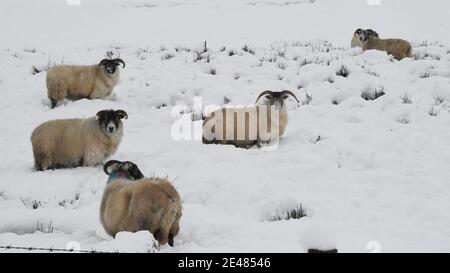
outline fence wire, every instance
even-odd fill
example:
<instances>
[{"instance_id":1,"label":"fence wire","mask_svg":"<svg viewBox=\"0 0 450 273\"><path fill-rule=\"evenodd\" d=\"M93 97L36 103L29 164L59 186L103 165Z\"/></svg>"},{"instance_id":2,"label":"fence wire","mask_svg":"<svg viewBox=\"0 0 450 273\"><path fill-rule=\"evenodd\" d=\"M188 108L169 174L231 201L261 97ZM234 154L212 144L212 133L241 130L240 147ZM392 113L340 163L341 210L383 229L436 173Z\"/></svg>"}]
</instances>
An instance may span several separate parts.
<instances>
[{"instance_id":1,"label":"fence wire","mask_svg":"<svg viewBox=\"0 0 450 273\"><path fill-rule=\"evenodd\" d=\"M38 247L28 247L20 246L4 245L0 245L0 249L13 250L37 251L58 252L82 253L118 253L118 251L116 252L111 252L99 251L94 249L88 250L80 250L73 248L66 249L49 247L50 248Z\"/></svg>"}]
</instances>

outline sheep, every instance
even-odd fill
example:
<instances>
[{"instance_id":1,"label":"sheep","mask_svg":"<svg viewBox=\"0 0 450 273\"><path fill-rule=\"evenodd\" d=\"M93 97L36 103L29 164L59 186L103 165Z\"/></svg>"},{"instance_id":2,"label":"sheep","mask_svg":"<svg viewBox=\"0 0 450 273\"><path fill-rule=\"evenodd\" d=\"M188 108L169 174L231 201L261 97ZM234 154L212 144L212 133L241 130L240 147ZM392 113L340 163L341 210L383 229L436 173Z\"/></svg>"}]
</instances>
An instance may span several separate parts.
<instances>
[{"instance_id":1,"label":"sheep","mask_svg":"<svg viewBox=\"0 0 450 273\"><path fill-rule=\"evenodd\" d=\"M120 231L136 232L142 230L147 230L151 232L160 245L168 244L174 246L174 237L179 233L179 222L182 215L182 208L179 194L173 186L165 179L157 177L150 177L146 178L140 171L137 165L130 161L123 162L114 160L107 162L104 166L104 171L109 177L107 184L102 197L100 208L100 220L106 232L113 237Z\"/></svg>"},{"instance_id":2,"label":"sheep","mask_svg":"<svg viewBox=\"0 0 450 273\"><path fill-rule=\"evenodd\" d=\"M78 167L79 166L92 166L100 163L109 156L115 153L121 140L123 132L122 118L128 119L127 113L122 110L102 110L97 113L95 117L91 117L86 119L61 119L48 121L36 127L32 133L31 138L36 170L43 171L48 169Z\"/></svg>"},{"instance_id":3,"label":"sheep","mask_svg":"<svg viewBox=\"0 0 450 273\"><path fill-rule=\"evenodd\" d=\"M48 95L51 103L51 108L56 107L58 102L66 98L72 100L76 100L84 98L92 99L103 98L111 94L115 85L118 83L120 71L116 68L121 64L123 69L125 66L125 62L121 59L118 58L114 59L104 59L97 65L90 65L86 66L76 65L55 65L48 70L46 79Z\"/></svg>"},{"instance_id":4,"label":"sheep","mask_svg":"<svg viewBox=\"0 0 450 273\"><path fill-rule=\"evenodd\" d=\"M358 28L354 33L353 37L351 41L351 47L361 47L362 49L362 43L360 39L360 35L362 34L363 30L364 29ZM368 29L366 30L369 36L377 37L378 38L379 36L377 32L371 29Z\"/></svg>"},{"instance_id":5,"label":"sheep","mask_svg":"<svg viewBox=\"0 0 450 273\"><path fill-rule=\"evenodd\" d=\"M203 131L202 142L205 144L221 144L225 145L230 144L240 148L249 148L256 144L259 148L263 144L267 144L283 135L288 121L287 108L284 102L290 95L299 103L298 99L292 92L287 90L279 92L275 92L267 90L259 94L255 104L262 98L266 100L262 105L255 105L247 107L236 108L223 108L215 111L203 120Z\"/></svg>"},{"instance_id":6,"label":"sheep","mask_svg":"<svg viewBox=\"0 0 450 273\"><path fill-rule=\"evenodd\" d=\"M361 32L364 31L360 28L358 28L354 33L353 37L351 41L351 45L352 49L354 47L360 46L361 47L360 37L359 39Z\"/></svg>"},{"instance_id":7,"label":"sheep","mask_svg":"<svg viewBox=\"0 0 450 273\"><path fill-rule=\"evenodd\" d=\"M400 60L406 57L412 57L412 49L411 45L408 41L400 39L381 39L377 37L371 35L367 31L363 31L360 36L363 51L374 49L384 51L388 53L393 55L395 59Z\"/></svg>"}]
</instances>

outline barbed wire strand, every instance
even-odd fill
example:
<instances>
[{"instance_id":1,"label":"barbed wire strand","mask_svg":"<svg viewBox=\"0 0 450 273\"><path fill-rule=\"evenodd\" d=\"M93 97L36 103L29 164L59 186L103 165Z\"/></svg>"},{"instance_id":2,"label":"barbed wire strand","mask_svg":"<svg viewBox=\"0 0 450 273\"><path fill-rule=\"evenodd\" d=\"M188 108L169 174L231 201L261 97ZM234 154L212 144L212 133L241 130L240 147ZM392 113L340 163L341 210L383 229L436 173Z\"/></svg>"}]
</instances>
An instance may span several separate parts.
<instances>
[{"instance_id":1,"label":"barbed wire strand","mask_svg":"<svg viewBox=\"0 0 450 273\"><path fill-rule=\"evenodd\" d=\"M13 250L17 250L36 251L40 251L57 252L61 252L82 253L119 253L117 252L109 252L94 250L95 249L89 250L78 250L73 248L67 249L57 248L49 247L51 248L38 247L34 247L14 246L10 245L4 246L6 245L0 245L0 249Z\"/></svg>"}]
</instances>

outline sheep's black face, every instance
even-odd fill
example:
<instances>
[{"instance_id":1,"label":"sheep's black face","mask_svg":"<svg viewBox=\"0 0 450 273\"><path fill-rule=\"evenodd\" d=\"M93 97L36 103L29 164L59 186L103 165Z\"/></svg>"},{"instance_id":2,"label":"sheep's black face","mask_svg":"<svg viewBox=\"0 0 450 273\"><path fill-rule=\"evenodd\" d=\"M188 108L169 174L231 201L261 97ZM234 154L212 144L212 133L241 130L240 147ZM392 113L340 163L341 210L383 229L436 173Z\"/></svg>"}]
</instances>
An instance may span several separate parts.
<instances>
[{"instance_id":1,"label":"sheep's black face","mask_svg":"<svg viewBox=\"0 0 450 273\"><path fill-rule=\"evenodd\" d=\"M361 30L363 31L359 34L359 38L361 42L366 42L369 38L369 36L367 30Z\"/></svg>"},{"instance_id":2,"label":"sheep's black face","mask_svg":"<svg viewBox=\"0 0 450 273\"><path fill-rule=\"evenodd\" d=\"M283 100L281 92L272 92L272 94L271 95L265 96L265 102L264 104L273 106L276 109L281 109L284 105L284 100Z\"/></svg>"},{"instance_id":3,"label":"sheep's black face","mask_svg":"<svg viewBox=\"0 0 450 273\"><path fill-rule=\"evenodd\" d=\"M284 107L284 101L290 96L291 96L298 102L299 102L295 95L290 91L286 90L284 91L265 91L260 94L256 101L257 103L260 98L264 98L264 100L263 104L266 105L270 105L274 107L276 109L280 109Z\"/></svg>"},{"instance_id":4,"label":"sheep's black face","mask_svg":"<svg viewBox=\"0 0 450 273\"><path fill-rule=\"evenodd\" d=\"M360 28L358 28L354 33L354 35L360 35L363 30Z\"/></svg>"},{"instance_id":5,"label":"sheep's black face","mask_svg":"<svg viewBox=\"0 0 450 273\"><path fill-rule=\"evenodd\" d=\"M120 121L124 118L127 119L128 117L126 112L122 110L102 110L97 113L96 118L103 132L108 135L112 135L118 130L122 127L122 121Z\"/></svg>"},{"instance_id":6,"label":"sheep's black face","mask_svg":"<svg viewBox=\"0 0 450 273\"><path fill-rule=\"evenodd\" d=\"M103 59L99 64L99 66L103 66L106 73L110 75L112 75L116 73L117 67L117 65L118 67L121 63L124 69L125 65L124 61L118 58L114 59Z\"/></svg>"},{"instance_id":7,"label":"sheep's black face","mask_svg":"<svg viewBox=\"0 0 450 273\"><path fill-rule=\"evenodd\" d=\"M114 74L116 71L118 65L113 63L109 63L106 65L104 65L104 68L107 74Z\"/></svg>"}]
</instances>

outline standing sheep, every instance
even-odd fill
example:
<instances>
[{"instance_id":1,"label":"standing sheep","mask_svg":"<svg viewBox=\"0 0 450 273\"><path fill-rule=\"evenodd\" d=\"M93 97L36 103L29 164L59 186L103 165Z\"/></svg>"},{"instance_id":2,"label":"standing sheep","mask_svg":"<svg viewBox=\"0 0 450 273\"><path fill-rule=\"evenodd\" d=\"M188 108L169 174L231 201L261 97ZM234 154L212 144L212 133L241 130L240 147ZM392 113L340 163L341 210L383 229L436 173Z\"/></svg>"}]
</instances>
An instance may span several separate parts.
<instances>
[{"instance_id":1,"label":"standing sheep","mask_svg":"<svg viewBox=\"0 0 450 273\"><path fill-rule=\"evenodd\" d=\"M109 156L115 153L123 135L123 125L121 120L128 117L126 112L122 110L102 110L97 113L95 117L84 119L66 119L52 120L44 123L35 128L31 136L35 165L35 169L43 171L50 169L84 166L89 166L99 164Z\"/></svg>"},{"instance_id":2,"label":"standing sheep","mask_svg":"<svg viewBox=\"0 0 450 273\"><path fill-rule=\"evenodd\" d=\"M370 35L367 31L363 31L360 37L361 42L363 51L374 49L387 52L387 54L392 54L396 60L401 60L406 57L412 57L412 48L409 42L405 40L399 39L381 39L377 37Z\"/></svg>"},{"instance_id":3,"label":"standing sheep","mask_svg":"<svg viewBox=\"0 0 450 273\"><path fill-rule=\"evenodd\" d=\"M288 121L287 108L284 102L290 95L298 102L299 102L294 93L288 90L277 92L266 90L261 93L256 100L255 105L262 98L266 99L263 105L257 105L246 107L223 108L215 111L205 118L203 124L203 133L202 142L205 144L230 144L240 148L249 148L254 145L260 146L261 144L268 143L278 138L283 135Z\"/></svg>"},{"instance_id":4,"label":"standing sheep","mask_svg":"<svg viewBox=\"0 0 450 273\"><path fill-rule=\"evenodd\" d=\"M155 177L145 178L138 168L136 164L128 161L124 162L114 160L107 162L104 166L104 171L109 177L102 199L100 209L100 220L106 232L113 237L120 231L136 232L142 230L147 230L151 232L161 245L168 243L172 247L174 244L174 237L179 233L179 223L182 213L181 201L178 193L174 187L166 179Z\"/></svg>"},{"instance_id":5,"label":"standing sheep","mask_svg":"<svg viewBox=\"0 0 450 273\"><path fill-rule=\"evenodd\" d=\"M84 98L94 99L107 97L112 93L113 89L118 82L120 73L118 67L121 63L123 68L125 67L125 62L121 59L117 58L115 59L104 59L97 65L82 66L80 65L55 65L48 70L46 79L47 85L48 96L51 102L51 106L52 108L56 107L57 103L65 98L72 100L76 100Z\"/></svg>"}]
</instances>

